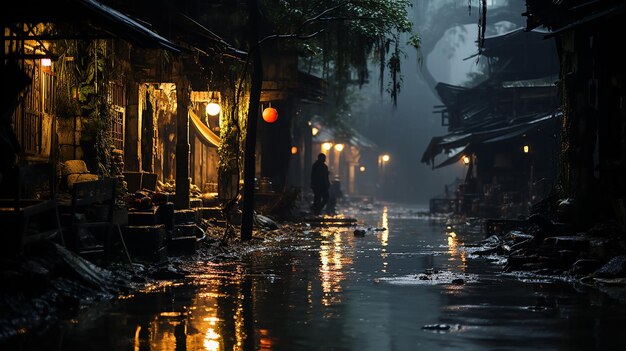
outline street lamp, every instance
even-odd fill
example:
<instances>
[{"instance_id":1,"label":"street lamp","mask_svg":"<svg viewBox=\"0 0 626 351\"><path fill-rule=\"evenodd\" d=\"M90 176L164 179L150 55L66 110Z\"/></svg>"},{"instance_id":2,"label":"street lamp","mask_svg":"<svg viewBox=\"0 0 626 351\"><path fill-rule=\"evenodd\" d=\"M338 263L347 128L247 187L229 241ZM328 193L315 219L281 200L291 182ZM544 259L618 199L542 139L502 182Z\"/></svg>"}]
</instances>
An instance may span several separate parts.
<instances>
[{"instance_id":1,"label":"street lamp","mask_svg":"<svg viewBox=\"0 0 626 351\"><path fill-rule=\"evenodd\" d=\"M379 156L379 168L380 174L381 190L384 191L386 190L387 186L386 164L389 162L390 158L389 154L384 154Z\"/></svg>"},{"instance_id":2,"label":"street lamp","mask_svg":"<svg viewBox=\"0 0 626 351\"><path fill-rule=\"evenodd\" d=\"M341 143L335 145L335 150L339 152L341 152L344 148L344 144L339 144Z\"/></svg>"},{"instance_id":3,"label":"street lamp","mask_svg":"<svg viewBox=\"0 0 626 351\"><path fill-rule=\"evenodd\" d=\"M324 151L329 151L332 147L332 143L328 142L326 142L322 144L322 147Z\"/></svg>"}]
</instances>

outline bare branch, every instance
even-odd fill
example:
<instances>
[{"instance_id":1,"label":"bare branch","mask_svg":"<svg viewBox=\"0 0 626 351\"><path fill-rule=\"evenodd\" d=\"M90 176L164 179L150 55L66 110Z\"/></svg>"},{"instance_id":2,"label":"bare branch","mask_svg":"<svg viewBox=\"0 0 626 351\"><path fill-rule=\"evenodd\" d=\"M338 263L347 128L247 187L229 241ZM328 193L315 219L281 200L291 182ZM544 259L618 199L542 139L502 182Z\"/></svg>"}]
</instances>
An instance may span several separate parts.
<instances>
[{"instance_id":1,"label":"bare branch","mask_svg":"<svg viewBox=\"0 0 626 351\"><path fill-rule=\"evenodd\" d=\"M340 8L352 2L350 1L346 1L344 2L339 4L333 7L327 9L323 11L317 15L311 18L306 20L300 25L296 31L297 32L301 31L305 26L313 22L318 20L327 14Z\"/></svg>"},{"instance_id":2,"label":"bare branch","mask_svg":"<svg viewBox=\"0 0 626 351\"><path fill-rule=\"evenodd\" d=\"M295 34L281 34L271 35L266 37L262 39L258 42L258 45L260 45L264 42L271 39L286 39L291 38L296 39L300 39L304 40L313 38L318 35L325 31L322 29L320 30L315 32L311 34L305 35L299 34L293 33Z\"/></svg>"},{"instance_id":3,"label":"bare branch","mask_svg":"<svg viewBox=\"0 0 626 351\"><path fill-rule=\"evenodd\" d=\"M346 1L327 9L321 12L313 17L306 20L291 34L280 34L270 35L262 39L258 42L257 46L270 39L282 39L287 38L302 39L304 40L313 38L318 35L322 33L324 29L319 30L311 34L306 35L300 34L305 26L316 21L320 21L339 20L349 20L349 18L335 17L323 17L326 15L352 2L353 1ZM353 19L359 19L358 17Z\"/></svg>"},{"instance_id":4,"label":"bare branch","mask_svg":"<svg viewBox=\"0 0 626 351\"><path fill-rule=\"evenodd\" d=\"M352 20L371 20L375 21L380 19L378 19L373 17L324 17L317 20L322 21L333 21Z\"/></svg>"}]
</instances>

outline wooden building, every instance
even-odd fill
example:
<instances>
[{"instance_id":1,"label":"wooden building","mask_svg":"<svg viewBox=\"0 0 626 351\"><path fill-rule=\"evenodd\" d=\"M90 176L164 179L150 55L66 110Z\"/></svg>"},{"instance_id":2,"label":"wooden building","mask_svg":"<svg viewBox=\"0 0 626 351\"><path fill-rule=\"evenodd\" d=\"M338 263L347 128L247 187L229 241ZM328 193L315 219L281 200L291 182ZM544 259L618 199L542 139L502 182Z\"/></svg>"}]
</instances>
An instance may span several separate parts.
<instances>
[{"instance_id":1,"label":"wooden building","mask_svg":"<svg viewBox=\"0 0 626 351\"><path fill-rule=\"evenodd\" d=\"M485 38L484 47L480 48L480 59L487 60L488 73L486 79L472 87L457 86L441 83L435 86L443 104L440 109L442 125L448 126L449 134L433 138L423 154L422 161L438 168L461 162L465 165L465 179L457 191L457 212L469 215L494 216L516 216L525 212L530 204L544 198L556 181L558 159L560 111L557 97L558 63L553 40L543 39L547 33L538 30L528 31L519 29L499 35ZM443 161L434 162L442 152L447 156Z\"/></svg>"},{"instance_id":2,"label":"wooden building","mask_svg":"<svg viewBox=\"0 0 626 351\"><path fill-rule=\"evenodd\" d=\"M622 56L616 52L626 13L626 2L618 0L601 0L597 1L577 0L554 2L526 0L527 29L543 26L550 30L549 37L556 43L560 65L560 84L562 92L563 120L562 126L563 140L563 162L560 174L562 186L560 197L573 199L573 211L567 219L585 226L600 220L617 219L626 224L625 200L626 196L626 130L625 126L626 114L626 70Z\"/></svg>"}]
</instances>

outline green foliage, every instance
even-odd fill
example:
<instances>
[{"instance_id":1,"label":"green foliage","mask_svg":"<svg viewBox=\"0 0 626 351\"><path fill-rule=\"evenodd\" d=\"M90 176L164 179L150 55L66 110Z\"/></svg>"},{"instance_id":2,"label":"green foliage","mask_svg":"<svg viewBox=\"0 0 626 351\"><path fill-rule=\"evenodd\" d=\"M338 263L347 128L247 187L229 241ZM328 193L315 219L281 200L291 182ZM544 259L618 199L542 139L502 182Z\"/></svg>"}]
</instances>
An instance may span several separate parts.
<instances>
[{"instance_id":1,"label":"green foliage","mask_svg":"<svg viewBox=\"0 0 626 351\"><path fill-rule=\"evenodd\" d=\"M242 170L240 150L244 149L244 141L241 131L246 129L246 125L248 105L247 100L241 97L242 91L249 91L249 80L243 80L241 87L228 86L223 89L221 102L222 108L222 126L220 130L220 144L218 148L219 161L218 166L221 172L239 175L240 169ZM226 72L234 75L237 72Z\"/></svg>"},{"instance_id":2,"label":"green foliage","mask_svg":"<svg viewBox=\"0 0 626 351\"><path fill-rule=\"evenodd\" d=\"M402 84L400 58L404 53L399 49L399 40L404 35L408 35L408 45L419 50L421 39L413 30L408 11L412 7L410 0L363 0L347 1L325 0L285 0L271 1L264 2L264 12L268 22L274 26L265 35L290 33L295 34L286 45L291 45L299 51L302 56L321 58L313 61L330 84L335 85L332 89L337 107L336 113L349 108L345 102L348 87L355 84L362 85L369 79L369 63L378 63L381 75L381 94L383 89L382 77L387 70L391 81L387 89L395 104ZM311 36L306 41L301 38Z\"/></svg>"},{"instance_id":3,"label":"green foliage","mask_svg":"<svg viewBox=\"0 0 626 351\"><path fill-rule=\"evenodd\" d=\"M82 119L81 141L86 149L86 153L95 159L95 165L97 169L91 170L103 176L110 176L111 148L112 144L109 127L112 118L108 100L108 93L109 83L113 78L113 70L109 65L112 59L108 40L96 40L92 41L64 41L58 43L56 49L60 54L61 67L59 67L56 112L60 118L78 118ZM67 60L70 56L74 60Z\"/></svg>"}]
</instances>

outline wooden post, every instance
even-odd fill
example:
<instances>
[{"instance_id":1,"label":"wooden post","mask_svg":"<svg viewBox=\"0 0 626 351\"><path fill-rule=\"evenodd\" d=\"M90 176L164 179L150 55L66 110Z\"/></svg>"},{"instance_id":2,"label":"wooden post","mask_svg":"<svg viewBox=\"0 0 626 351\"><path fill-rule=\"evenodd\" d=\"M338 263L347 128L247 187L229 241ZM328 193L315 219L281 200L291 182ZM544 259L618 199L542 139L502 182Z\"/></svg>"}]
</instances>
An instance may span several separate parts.
<instances>
[{"instance_id":1,"label":"wooden post","mask_svg":"<svg viewBox=\"0 0 626 351\"><path fill-rule=\"evenodd\" d=\"M241 240L246 241L252 239L254 202L254 183L256 160L255 154L256 142L257 123L259 115L259 103L261 95L262 81L262 68L261 53L258 44L258 1L252 0L248 2L250 17L249 43L252 66L252 72L250 98L246 135L244 157L244 175L243 198L242 220L241 231Z\"/></svg>"},{"instance_id":2,"label":"wooden post","mask_svg":"<svg viewBox=\"0 0 626 351\"><path fill-rule=\"evenodd\" d=\"M188 209L190 202L190 196L189 192L190 188L189 167L190 150L189 137L189 114L188 110L190 102L190 96L189 82L179 73L179 78L176 84L177 108L177 122L176 149L175 153L176 157L176 191L175 204L177 209Z\"/></svg>"}]
</instances>

